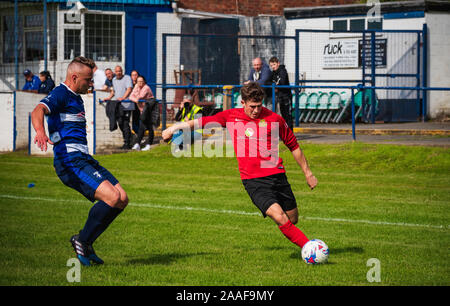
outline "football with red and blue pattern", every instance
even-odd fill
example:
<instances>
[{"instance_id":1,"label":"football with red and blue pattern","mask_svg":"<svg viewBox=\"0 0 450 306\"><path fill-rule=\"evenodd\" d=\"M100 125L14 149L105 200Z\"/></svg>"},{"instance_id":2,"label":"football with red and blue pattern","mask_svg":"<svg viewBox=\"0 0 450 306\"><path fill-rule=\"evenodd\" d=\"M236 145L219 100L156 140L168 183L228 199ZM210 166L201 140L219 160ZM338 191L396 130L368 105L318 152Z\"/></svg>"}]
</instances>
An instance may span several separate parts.
<instances>
[{"instance_id":1,"label":"football with red and blue pattern","mask_svg":"<svg viewBox=\"0 0 450 306\"><path fill-rule=\"evenodd\" d=\"M313 239L309 241L308 241L303 247L301 251L302 259L308 264L319 264L326 263L328 260L329 253L329 249L327 245L321 240L317 239Z\"/></svg>"}]
</instances>

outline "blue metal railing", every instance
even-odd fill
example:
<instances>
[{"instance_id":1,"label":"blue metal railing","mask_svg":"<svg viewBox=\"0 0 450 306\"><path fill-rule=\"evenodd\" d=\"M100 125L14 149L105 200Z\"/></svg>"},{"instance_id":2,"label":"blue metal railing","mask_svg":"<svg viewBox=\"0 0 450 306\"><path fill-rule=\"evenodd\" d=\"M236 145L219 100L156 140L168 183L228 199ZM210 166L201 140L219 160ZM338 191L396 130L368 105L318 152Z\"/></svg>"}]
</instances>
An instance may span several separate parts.
<instances>
[{"instance_id":1,"label":"blue metal railing","mask_svg":"<svg viewBox=\"0 0 450 306\"><path fill-rule=\"evenodd\" d=\"M347 89L351 90L351 101L352 123L352 136L353 140L356 140L355 124L355 90L371 90L373 95L376 90L411 90L422 91L425 97L427 91L450 91L450 87L432 87L416 86L412 87L398 86L373 86L375 85L366 86L359 84L354 86L348 85L295 85L277 85L274 84L270 85L262 85L263 88L272 88L272 110L276 111L275 88L289 88L294 90L303 89ZM223 89L223 85L187 85L157 84L164 89L187 89L191 90L200 89ZM296 126L299 126L298 117L299 119L299 112L295 112ZM295 102L295 109L299 111L298 98ZM232 93L235 88L243 87L241 85L230 85L233 86ZM162 123L162 129L166 128L165 118ZM231 93L231 105L235 104ZM165 101L161 101L163 105L170 104ZM375 106L372 109L372 116L374 116ZM166 109L163 109L163 114L165 113Z\"/></svg>"}]
</instances>

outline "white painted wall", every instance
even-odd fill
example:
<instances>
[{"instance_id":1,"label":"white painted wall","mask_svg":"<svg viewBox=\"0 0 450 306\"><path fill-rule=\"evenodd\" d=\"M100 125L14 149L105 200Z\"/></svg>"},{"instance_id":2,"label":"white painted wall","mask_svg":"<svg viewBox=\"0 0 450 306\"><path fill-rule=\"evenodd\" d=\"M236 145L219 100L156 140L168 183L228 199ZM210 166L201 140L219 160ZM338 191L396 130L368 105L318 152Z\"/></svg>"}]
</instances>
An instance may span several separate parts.
<instances>
[{"instance_id":1,"label":"white painted wall","mask_svg":"<svg viewBox=\"0 0 450 306\"><path fill-rule=\"evenodd\" d=\"M31 127L31 133L29 138L29 122L28 119L29 115L41 99L45 97L45 95L17 91L16 96L16 130L17 134L16 141L16 150L28 150L29 140L30 138L31 142L30 150L33 155L53 155L52 145L49 145L47 152L41 152L33 142L35 135L35 130ZM104 104L99 104L98 100L106 97L109 94L105 92L96 92L96 152L99 153L108 149L120 147L123 143L122 134L118 128L112 132L109 129L109 119L107 118ZM0 152L12 151L14 142L13 117L14 111L13 106L14 102L13 93L7 94L0 94ZM93 155L94 133L94 96L91 92L90 94L82 95L86 114L87 126L87 138L89 149L89 153ZM44 120L47 132L46 120Z\"/></svg>"},{"instance_id":2,"label":"white painted wall","mask_svg":"<svg viewBox=\"0 0 450 306\"><path fill-rule=\"evenodd\" d=\"M14 134L14 118L13 120L14 112L14 93L0 93L0 152L7 152L13 150Z\"/></svg>"},{"instance_id":3,"label":"white painted wall","mask_svg":"<svg viewBox=\"0 0 450 306\"><path fill-rule=\"evenodd\" d=\"M429 65L428 86L433 87L450 87L450 31L450 15L446 13L427 12L424 18L383 19L383 29L402 30L422 30L423 24L427 23L429 31ZM306 75L306 79L361 79L363 71L359 68L333 69L323 69L323 45L334 39L358 39L362 37L350 34L306 33L300 33L300 73ZM377 69L377 73L390 73L395 72L398 66L416 67L417 61L412 62L405 54L417 52L415 45L417 38L416 34L381 34L377 38L387 38L387 68ZM328 30L332 28L332 18L318 18L286 20L286 36L295 36L295 29L321 29ZM450 114L450 91L433 91L428 94L428 114L433 119L440 114ZM416 79L412 78L404 79L398 79L377 78L377 86L416 86ZM382 99L399 97L416 98L416 91L378 91L378 97ZM295 50L294 41L288 40L286 44L286 67L295 67L295 58L292 54ZM290 77L294 81L294 69L288 69ZM317 92L318 90L311 89L306 92ZM352 85L349 83L339 83L339 85ZM320 86L326 83L315 83ZM331 90L321 90L326 92Z\"/></svg>"},{"instance_id":4,"label":"white painted wall","mask_svg":"<svg viewBox=\"0 0 450 306\"><path fill-rule=\"evenodd\" d=\"M157 83L162 84L162 33L174 33L178 34L181 33L181 19L176 14L170 13L157 13L157 59L158 57L157 66ZM175 80L173 71L179 69L180 61L180 39L176 37L167 39L167 47L166 70L166 82L169 84L174 84ZM173 102L175 95L175 90L167 90L167 102ZM156 96L159 100L162 96L162 92L161 88L157 88ZM167 108L171 108L170 104Z\"/></svg>"},{"instance_id":5,"label":"white painted wall","mask_svg":"<svg viewBox=\"0 0 450 306\"><path fill-rule=\"evenodd\" d=\"M450 14L446 13L428 12L426 15L426 21L428 28L429 45L428 64L428 85L431 87L450 87ZM431 91L428 96L428 111L431 118L444 115L450 116L450 91Z\"/></svg>"}]
</instances>

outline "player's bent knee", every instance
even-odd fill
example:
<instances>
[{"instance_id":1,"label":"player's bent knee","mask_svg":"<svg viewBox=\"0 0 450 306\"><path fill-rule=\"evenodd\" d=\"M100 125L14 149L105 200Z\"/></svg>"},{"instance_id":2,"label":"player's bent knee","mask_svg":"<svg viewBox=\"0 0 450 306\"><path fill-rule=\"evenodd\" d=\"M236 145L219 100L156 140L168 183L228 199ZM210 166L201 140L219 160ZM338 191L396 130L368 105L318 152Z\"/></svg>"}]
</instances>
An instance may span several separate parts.
<instances>
[{"instance_id":1,"label":"player's bent knee","mask_svg":"<svg viewBox=\"0 0 450 306\"><path fill-rule=\"evenodd\" d=\"M128 197L126 193L124 194L121 193L121 198L120 196L121 201L121 205L120 203L119 208L124 209L125 209L129 202L129 201Z\"/></svg>"},{"instance_id":2,"label":"player's bent knee","mask_svg":"<svg viewBox=\"0 0 450 306\"><path fill-rule=\"evenodd\" d=\"M113 207L119 207L121 203L120 194L120 192L114 189L112 190L111 190L108 196L107 202L106 200L107 204L108 204Z\"/></svg>"},{"instance_id":3,"label":"player's bent knee","mask_svg":"<svg viewBox=\"0 0 450 306\"><path fill-rule=\"evenodd\" d=\"M290 220L293 225L294 223L294 225L298 223L298 217L291 217L293 216L289 217Z\"/></svg>"}]
</instances>

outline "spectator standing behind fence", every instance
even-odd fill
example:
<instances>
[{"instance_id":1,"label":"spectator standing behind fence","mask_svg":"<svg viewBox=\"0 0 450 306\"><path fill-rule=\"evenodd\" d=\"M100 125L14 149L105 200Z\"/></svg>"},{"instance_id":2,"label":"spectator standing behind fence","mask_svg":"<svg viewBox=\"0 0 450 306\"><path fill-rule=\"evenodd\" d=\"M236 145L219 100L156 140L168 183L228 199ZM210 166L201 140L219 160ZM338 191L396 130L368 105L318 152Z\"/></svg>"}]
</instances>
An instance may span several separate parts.
<instances>
[{"instance_id":1,"label":"spectator standing behind fence","mask_svg":"<svg viewBox=\"0 0 450 306\"><path fill-rule=\"evenodd\" d=\"M140 74L139 73L137 70L132 70L130 74L131 79L132 81L133 87L137 84L137 80Z\"/></svg>"},{"instance_id":2,"label":"spectator standing behind fence","mask_svg":"<svg viewBox=\"0 0 450 306\"><path fill-rule=\"evenodd\" d=\"M102 89L105 91L109 91L112 87L112 81L115 76L113 72L110 68L106 68L108 69L105 69L105 73L106 79L105 81Z\"/></svg>"},{"instance_id":3,"label":"spectator standing behind fence","mask_svg":"<svg viewBox=\"0 0 450 306\"><path fill-rule=\"evenodd\" d=\"M54 89L55 85L54 81L52 79L49 71L43 71L39 73L39 78L41 82L40 86L38 90L38 93L48 94Z\"/></svg>"},{"instance_id":4,"label":"spectator standing behind fence","mask_svg":"<svg viewBox=\"0 0 450 306\"><path fill-rule=\"evenodd\" d=\"M293 130L292 105L292 93L290 88L276 88L275 91L276 101L280 108L281 115L288 125L291 130ZM290 85L288 74L285 65L281 65L277 57L272 57L269 61L270 68L272 69L272 82L278 85Z\"/></svg>"},{"instance_id":5,"label":"spectator standing behind fence","mask_svg":"<svg viewBox=\"0 0 450 306\"><path fill-rule=\"evenodd\" d=\"M200 107L194 104L192 96L189 94L183 95L183 99L180 105L180 109L175 116L175 120L183 122L200 118L202 115L203 111L202 107ZM179 130L173 134L172 141L170 141L179 146L175 151L183 150L183 142L184 138L182 130ZM202 130L200 129L191 131L191 142L196 140L201 139L202 134Z\"/></svg>"},{"instance_id":6,"label":"spectator standing behind fence","mask_svg":"<svg viewBox=\"0 0 450 306\"><path fill-rule=\"evenodd\" d=\"M97 67L96 65L93 70L93 77L94 89L97 90L103 90L104 85L107 78L105 72Z\"/></svg>"},{"instance_id":7,"label":"spectator standing behind fence","mask_svg":"<svg viewBox=\"0 0 450 306\"><path fill-rule=\"evenodd\" d=\"M105 101L114 100L121 101L120 112L118 123L119 128L122 132L124 144L121 149L131 149L131 133L130 124L131 114L135 107L134 102L121 102L124 100L128 99L133 89L131 77L128 75L123 74L123 70L121 66L115 66L115 76L112 82L113 86L111 90L110 96L104 99Z\"/></svg>"},{"instance_id":8,"label":"spectator standing behind fence","mask_svg":"<svg viewBox=\"0 0 450 306\"><path fill-rule=\"evenodd\" d=\"M263 85L271 85L271 78L272 74L270 69L268 65L259 57L253 59L252 66L248 79L244 84L247 84L251 82L255 82L262 86ZM265 95L266 106L270 108L272 97L272 93L270 88L263 88Z\"/></svg>"},{"instance_id":9,"label":"spectator standing behind fence","mask_svg":"<svg viewBox=\"0 0 450 306\"><path fill-rule=\"evenodd\" d=\"M37 93L41 84L41 82L38 76L34 75L29 69L25 69L23 73L26 81L25 84L22 89L24 91L28 91L35 92Z\"/></svg>"},{"instance_id":10,"label":"spectator standing behind fence","mask_svg":"<svg viewBox=\"0 0 450 306\"><path fill-rule=\"evenodd\" d=\"M140 123L140 112L136 107L135 109L132 113L132 122L131 126L132 130L137 136L138 132ZM140 75L138 71L136 70L132 70L130 74L130 75L132 82L133 87L134 89L137 83L137 80Z\"/></svg>"},{"instance_id":11,"label":"spectator standing behind fence","mask_svg":"<svg viewBox=\"0 0 450 306\"><path fill-rule=\"evenodd\" d=\"M142 76L138 76L137 81L130 96L130 100L136 103L139 115L139 126L136 140L134 146L131 148L134 150L139 150L141 149L140 145L143 138L147 129L149 134L142 151L146 151L150 149L151 144L153 144L154 134L152 118L151 113L156 103L155 101L141 101L144 100L149 100L154 98L151 88L146 84L146 79Z\"/></svg>"}]
</instances>

